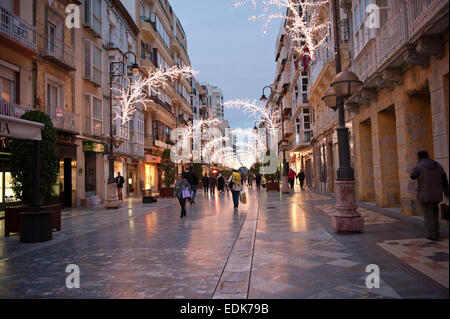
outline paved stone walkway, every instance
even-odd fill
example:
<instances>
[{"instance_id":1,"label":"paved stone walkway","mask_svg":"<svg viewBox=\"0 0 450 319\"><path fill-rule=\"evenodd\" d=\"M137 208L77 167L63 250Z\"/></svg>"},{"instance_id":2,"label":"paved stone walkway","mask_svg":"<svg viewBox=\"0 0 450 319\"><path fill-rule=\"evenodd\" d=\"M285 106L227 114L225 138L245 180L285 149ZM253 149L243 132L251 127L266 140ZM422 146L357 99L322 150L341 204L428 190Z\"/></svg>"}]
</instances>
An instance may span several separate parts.
<instances>
[{"instance_id":1,"label":"paved stone walkway","mask_svg":"<svg viewBox=\"0 0 450 319\"><path fill-rule=\"evenodd\" d=\"M423 226L419 220L363 205L360 209L367 222L366 231L362 234L338 235L333 231L329 215L333 212L334 199L325 194L307 191L281 197L275 193L250 191L248 204L234 212L230 194L204 195L200 189L196 204L189 208L187 218L180 220L178 204L173 200L161 200L154 204L143 204L133 199L117 211L106 211L99 207L75 209L63 212L63 230L54 234L54 241L38 244L20 244L18 236L0 237L0 298L225 298L448 298L448 231L443 232L444 240L436 243L423 239ZM77 264L81 271L81 289L68 289L65 285L66 276L65 267L70 264ZM371 263L380 267L381 286L378 290L365 287L366 267Z\"/></svg>"}]
</instances>

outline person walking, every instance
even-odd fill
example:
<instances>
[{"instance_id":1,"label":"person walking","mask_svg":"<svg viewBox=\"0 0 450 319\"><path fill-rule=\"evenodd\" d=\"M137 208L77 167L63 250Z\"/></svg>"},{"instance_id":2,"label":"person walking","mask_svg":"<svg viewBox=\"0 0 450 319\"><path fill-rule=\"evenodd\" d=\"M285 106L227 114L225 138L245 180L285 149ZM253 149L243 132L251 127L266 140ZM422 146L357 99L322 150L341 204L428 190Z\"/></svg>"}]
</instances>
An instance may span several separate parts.
<instances>
[{"instance_id":1,"label":"person walking","mask_svg":"<svg viewBox=\"0 0 450 319\"><path fill-rule=\"evenodd\" d=\"M248 186L249 188L253 188L253 173L249 173L248 178Z\"/></svg>"},{"instance_id":2,"label":"person walking","mask_svg":"<svg viewBox=\"0 0 450 319\"><path fill-rule=\"evenodd\" d=\"M298 177L300 183L301 189L302 190L304 190L304 183L306 176L303 170L302 168L298 175L297 177Z\"/></svg>"},{"instance_id":3,"label":"person walking","mask_svg":"<svg viewBox=\"0 0 450 319\"><path fill-rule=\"evenodd\" d=\"M224 178L220 173L217 179L218 184L217 187L219 192L222 193L224 192L225 179Z\"/></svg>"},{"instance_id":4,"label":"person walking","mask_svg":"<svg viewBox=\"0 0 450 319\"><path fill-rule=\"evenodd\" d=\"M296 173L293 170L291 167L288 173L288 177L291 189L295 188L294 187L295 180L297 176L296 177Z\"/></svg>"},{"instance_id":5,"label":"person walking","mask_svg":"<svg viewBox=\"0 0 450 319\"><path fill-rule=\"evenodd\" d=\"M199 183L199 180L195 171L194 170L193 166L191 166L186 174L186 179L190 185L191 187L192 193L192 197L190 202L191 204L195 204L195 199L197 191L197 187Z\"/></svg>"},{"instance_id":6,"label":"person walking","mask_svg":"<svg viewBox=\"0 0 450 319\"><path fill-rule=\"evenodd\" d=\"M425 238L435 241L439 240L439 204L443 198L443 193L448 199L449 193L447 176L441 164L431 159L426 151L421 151L417 154L418 162L412 170L410 175L411 179L418 181L417 194L417 200L419 201L424 213L424 220L427 237Z\"/></svg>"},{"instance_id":7,"label":"person walking","mask_svg":"<svg viewBox=\"0 0 450 319\"><path fill-rule=\"evenodd\" d=\"M262 177L260 173L258 173L260 172L256 173L255 182L256 180L256 187L258 192L260 191L261 183L261 181Z\"/></svg>"},{"instance_id":8,"label":"person walking","mask_svg":"<svg viewBox=\"0 0 450 319\"><path fill-rule=\"evenodd\" d=\"M209 181L210 188L210 192L213 196L215 194L215 190L217 182L217 179L215 175L214 174L210 174Z\"/></svg>"},{"instance_id":9,"label":"person walking","mask_svg":"<svg viewBox=\"0 0 450 319\"><path fill-rule=\"evenodd\" d=\"M229 187L232 192L233 203L234 205L234 209L238 209L240 192L242 191L242 185L241 176L235 169L231 175L228 181Z\"/></svg>"},{"instance_id":10,"label":"person walking","mask_svg":"<svg viewBox=\"0 0 450 319\"><path fill-rule=\"evenodd\" d=\"M206 173L205 174L202 178L202 181L204 192L206 195L209 191L209 179Z\"/></svg>"},{"instance_id":11,"label":"person walking","mask_svg":"<svg viewBox=\"0 0 450 319\"><path fill-rule=\"evenodd\" d=\"M191 187L187 180L182 176L184 175L179 175L177 179L177 183L175 184L174 191L174 195L179 201L181 209L181 213L180 218L182 218L187 215L186 214L186 200L190 199L191 195Z\"/></svg>"},{"instance_id":12,"label":"person walking","mask_svg":"<svg viewBox=\"0 0 450 319\"><path fill-rule=\"evenodd\" d=\"M119 171L117 174L117 176L115 179L117 189L118 199L121 201L123 201L123 186L125 182L124 178L123 177Z\"/></svg>"}]
</instances>

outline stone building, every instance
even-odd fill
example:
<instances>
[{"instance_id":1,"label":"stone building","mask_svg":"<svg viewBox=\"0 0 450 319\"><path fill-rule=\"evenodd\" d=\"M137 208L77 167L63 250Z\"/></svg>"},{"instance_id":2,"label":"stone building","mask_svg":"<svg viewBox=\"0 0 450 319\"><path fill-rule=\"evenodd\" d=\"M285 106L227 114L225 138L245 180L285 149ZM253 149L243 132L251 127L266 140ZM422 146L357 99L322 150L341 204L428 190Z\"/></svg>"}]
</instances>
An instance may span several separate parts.
<instances>
[{"instance_id":1,"label":"stone building","mask_svg":"<svg viewBox=\"0 0 450 319\"><path fill-rule=\"evenodd\" d=\"M35 67L38 56L36 27L34 25L34 16L33 11L28 8L29 3L25 0L3 0L0 4L0 19L1 23L0 36L0 115L8 116L19 118L26 112L35 108L36 102L36 72ZM18 202L12 189L12 183L10 169L10 149L9 144L10 138L0 138L0 211L4 210L5 205Z\"/></svg>"},{"instance_id":2,"label":"stone building","mask_svg":"<svg viewBox=\"0 0 450 319\"><path fill-rule=\"evenodd\" d=\"M72 3L79 4L79 1L60 1L36 1L35 22L37 35L37 47L39 54L36 64L36 108L48 114L58 132L58 152L60 159L59 181L57 187L60 196L61 204L65 207L75 207L77 203L77 148L75 142L76 138L81 132L81 126L80 117L76 110L75 70L81 66L76 60L75 51L75 30L65 27L66 13L66 6Z\"/></svg>"},{"instance_id":3,"label":"stone building","mask_svg":"<svg viewBox=\"0 0 450 319\"><path fill-rule=\"evenodd\" d=\"M350 21L350 52L352 58L350 69L358 75L363 84L361 90L347 101L347 107L354 109L353 125L355 149L355 167L358 200L375 201L378 206L400 206L403 214L416 215L421 213L416 199L416 182L409 179L410 169L417 163L416 153L421 150L427 150L432 158L442 163L448 175L449 169L448 144L449 112L448 74L449 68L448 25L448 0L436 0L372 1L381 8L373 13L366 11L367 1L345 0L340 2ZM380 18L379 28L367 23L376 13Z\"/></svg>"}]
</instances>

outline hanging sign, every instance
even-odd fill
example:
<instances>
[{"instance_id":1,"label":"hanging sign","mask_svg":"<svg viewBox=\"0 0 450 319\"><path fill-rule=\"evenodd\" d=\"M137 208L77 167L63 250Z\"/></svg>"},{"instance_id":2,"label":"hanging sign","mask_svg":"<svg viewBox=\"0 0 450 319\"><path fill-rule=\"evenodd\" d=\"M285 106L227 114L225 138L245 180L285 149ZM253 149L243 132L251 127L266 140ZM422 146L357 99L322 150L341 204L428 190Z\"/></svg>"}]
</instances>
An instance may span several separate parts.
<instances>
[{"instance_id":1,"label":"hanging sign","mask_svg":"<svg viewBox=\"0 0 450 319\"><path fill-rule=\"evenodd\" d=\"M25 120L15 118L7 116L0 115L0 136L10 137L15 138L22 139L37 140L41 140L41 130L44 124Z\"/></svg>"}]
</instances>

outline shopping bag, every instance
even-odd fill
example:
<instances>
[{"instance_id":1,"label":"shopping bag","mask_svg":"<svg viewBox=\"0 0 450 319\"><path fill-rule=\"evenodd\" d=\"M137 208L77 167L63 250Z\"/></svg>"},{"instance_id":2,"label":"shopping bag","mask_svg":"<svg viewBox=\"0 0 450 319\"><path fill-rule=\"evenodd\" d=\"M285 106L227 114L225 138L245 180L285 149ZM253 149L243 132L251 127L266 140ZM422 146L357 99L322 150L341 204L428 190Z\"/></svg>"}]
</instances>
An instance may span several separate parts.
<instances>
[{"instance_id":1,"label":"shopping bag","mask_svg":"<svg viewBox=\"0 0 450 319\"><path fill-rule=\"evenodd\" d=\"M242 204L246 204L247 202L246 194L245 191L241 191L240 194L240 200Z\"/></svg>"},{"instance_id":2,"label":"shopping bag","mask_svg":"<svg viewBox=\"0 0 450 319\"><path fill-rule=\"evenodd\" d=\"M191 198L191 194L190 190L186 187L182 192L182 197L183 199L187 198Z\"/></svg>"}]
</instances>

